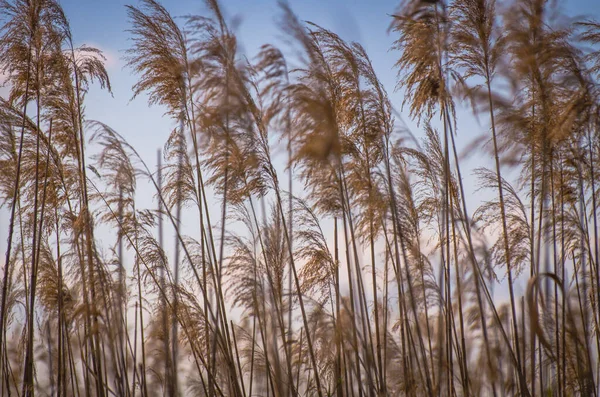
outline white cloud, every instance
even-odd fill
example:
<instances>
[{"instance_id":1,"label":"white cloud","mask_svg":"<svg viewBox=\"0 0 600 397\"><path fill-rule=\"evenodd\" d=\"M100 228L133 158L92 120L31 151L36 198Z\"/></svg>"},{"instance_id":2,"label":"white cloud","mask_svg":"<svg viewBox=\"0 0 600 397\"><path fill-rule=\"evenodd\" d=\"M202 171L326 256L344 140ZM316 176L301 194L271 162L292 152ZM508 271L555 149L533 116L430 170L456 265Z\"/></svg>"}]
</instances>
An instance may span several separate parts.
<instances>
[{"instance_id":1,"label":"white cloud","mask_svg":"<svg viewBox=\"0 0 600 397\"><path fill-rule=\"evenodd\" d=\"M86 43L82 45L84 45L87 47L92 47L97 49L101 51L103 56L105 57L105 67L108 69L113 69L119 66L120 59L118 53L113 50L94 43Z\"/></svg>"}]
</instances>

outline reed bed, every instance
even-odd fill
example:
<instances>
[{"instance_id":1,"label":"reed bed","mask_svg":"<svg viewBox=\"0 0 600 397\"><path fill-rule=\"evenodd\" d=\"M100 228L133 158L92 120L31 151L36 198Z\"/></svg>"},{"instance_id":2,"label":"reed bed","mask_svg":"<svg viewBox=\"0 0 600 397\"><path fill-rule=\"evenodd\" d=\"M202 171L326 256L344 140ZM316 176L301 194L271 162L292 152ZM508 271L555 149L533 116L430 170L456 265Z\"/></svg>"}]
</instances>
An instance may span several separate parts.
<instances>
[{"instance_id":1,"label":"reed bed","mask_svg":"<svg viewBox=\"0 0 600 397\"><path fill-rule=\"evenodd\" d=\"M173 127L155 159L143 159L119 132L102 122L85 118L86 94L93 84L112 92L102 52L90 46L77 47L59 0L1 0L0 67L8 92L0 101L0 203L8 215L6 255L1 268L0 331L0 394L4 396L337 396L597 396L600 389L600 287L598 214L600 201L600 22L565 17L554 3L543 0L405 0L388 15L397 72L397 87L383 87L364 48L318 25L300 20L287 2L280 2L280 28L290 48L265 45L251 59L240 54L236 35L217 0L205 0L207 14L174 18L159 1L143 0L128 7L130 45L124 59L137 80L131 92L163 110ZM483 135L460 127L458 107L470 109L482 125ZM137 196L149 184L155 199L153 208L139 208ZM398 119L399 107L418 123L419 131L410 134ZM473 173L460 149L466 146L482 160ZM403 103L391 103L388 90L402 92ZM482 199L475 203L467 197L476 188ZM496 297L500 288L506 288L506 299Z\"/></svg>"}]
</instances>

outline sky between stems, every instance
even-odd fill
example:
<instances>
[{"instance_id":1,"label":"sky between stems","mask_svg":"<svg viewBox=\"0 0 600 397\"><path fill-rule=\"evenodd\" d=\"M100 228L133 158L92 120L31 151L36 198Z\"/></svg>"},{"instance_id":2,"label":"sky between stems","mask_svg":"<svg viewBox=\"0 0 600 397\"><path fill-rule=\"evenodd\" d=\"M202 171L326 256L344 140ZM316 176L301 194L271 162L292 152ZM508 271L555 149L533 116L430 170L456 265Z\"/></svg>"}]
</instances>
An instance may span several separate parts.
<instances>
[{"instance_id":1,"label":"sky between stems","mask_svg":"<svg viewBox=\"0 0 600 397\"><path fill-rule=\"evenodd\" d=\"M86 119L103 121L122 135L140 154L151 169L156 169L156 151L163 146L170 133L176 126L172 119L163 116L164 109L157 106L149 107L144 95L132 100L132 88L137 78L123 61L124 50L130 47L129 34L126 30L130 27L125 5L140 5L136 0L65 0L61 3L70 22L76 45L85 44L94 46L102 50L107 59L107 67L113 89L113 96L93 86L86 98ZM395 92L397 73L393 66L400 54L390 49L396 36L388 33L388 28L399 1L391 0L289 0L289 4L301 20L310 21L333 31L348 41L356 41L362 44L371 58L376 72L388 91L393 105L401 113L397 118L397 126L406 125L415 136L420 137L422 129L417 127L415 122L411 121L407 110L402 110L402 92ZM283 34L278 25L278 19L281 13L276 0L221 0L220 2L230 26L237 26L234 30L238 37L240 51L252 60L262 44L276 44L285 53L293 55L282 40ZM462 107L457 110L458 124L458 144L464 148L476 137L488 131L486 116L476 120L468 107ZM567 16L600 18L600 0L561 0L557 2ZM208 15L203 0L163 0L162 3L173 16L180 17L187 15ZM476 188L471 170L476 167L493 165L491 157L483 161L479 157L465 159L463 175L467 192L473 193ZM141 208L155 208L154 191L149 184L139 183L136 207ZM8 214L4 208L0 213L0 252L4 253L6 246ZM467 204L471 216L483 197L476 194L467 194ZM114 234L102 235L99 239L106 239L106 243L113 244ZM6 95L7 88L0 88L0 95ZM498 9L506 2L498 0ZM193 235L192 230L184 231ZM185 19L179 18L182 25ZM503 295L501 287L498 292Z\"/></svg>"}]
</instances>

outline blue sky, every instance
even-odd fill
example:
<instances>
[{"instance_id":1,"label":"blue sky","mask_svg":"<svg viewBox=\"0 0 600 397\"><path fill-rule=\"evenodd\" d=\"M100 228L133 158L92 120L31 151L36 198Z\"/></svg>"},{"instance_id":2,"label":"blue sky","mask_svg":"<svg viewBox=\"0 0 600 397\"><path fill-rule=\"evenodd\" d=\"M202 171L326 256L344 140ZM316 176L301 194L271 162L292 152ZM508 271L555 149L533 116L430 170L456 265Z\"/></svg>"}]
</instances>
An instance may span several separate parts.
<instances>
[{"instance_id":1,"label":"blue sky","mask_svg":"<svg viewBox=\"0 0 600 397\"><path fill-rule=\"evenodd\" d=\"M69 0L61 2L69 19L76 43L92 45L103 50L108 59L107 66L113 88L113 96L95 87L90 92L86 100L86 119L99 120L109 125L124 136L140 153L151 168L156 164L156 150L162 147L175 125L170 119L162 116L164 110L159 107L149 107L144 96L131 100L132 93L131 88L137 80L122 60L125 51L130 45L126 4L140 4L134 0L109 0L102 2L83 0ZM386 33L391 19L388 15L394 11L396 3L382 0L371 1L305 0L290 0L290 5L301 19L311 21L333 30L347 40L361 42L372 56L374 65L388 89L392 91L395 84L395 72L393 68L396 55L388 51L394 40ZM242 51L251 59L262 45L267 43L282 44L282 34L278 28L277 19L281 14L276 0L223 0L221 4L229 21L239 19L240 23L236 30ZM207 14L203 0L186 1L163 1L162 3L174 17L191 14ZM139 206L153 208L152 194L140 194ZM396 96L396 107L400 107L401 97Z\"/></svg>"},{"instance_id":2,"label":"blue sky","mask_svg":"<svg viewBox=\"0 0 600 397\"><path fill-rule=\"evenodd\" d=\"M129 138L136 148L144 152L148 149L153 151L164 142L172 126L169 120L161 118L161 108L148 108L143 97L131 102L131 87L135 82L135 78L128 69L123 68L124 63L121 59L124 50L130 45L127 32L128 24L125 6L136 2L116 0L101 2L83 0L69 0L63 2L66 14L70 19L76 42L98 46L108 56L108 66L114 89L114 97L94 89L87 98L87 118L102 120ZM330 28L346 39L360 41L372 55L375 66L388 87L395 85L395 73L392 69L395 56L388 52L393 40L386 34L390 19L386 14L393 12L395 4L388 1L319 1L311 0L293 1L289 2L301 19L309 20ZM264 43L276 43L281 35L275 21L279 11L276 0L227 0L222 2L228 19L241 18L241 24L237 30L242 50L250 57L257 53L257 49ZM175 16L206 12L202 0L187 1L163 1L166 8Z\"/></svg>"},{"instance_id":3,"label":"blue sky","mask_svg":"<svg viewBox=\"0 0 600 397\"><path fill-rule=\"evenodd\" d=\"M113 96L93 88L87 98L86 112L87 118L105 122L126 137L150 165L155 164L156 150L162 146L174 126L170 120L162 116L163 110L158 107L149 108L143 96L131 101L131 88L137 79L122 62L123 51L130 46L125 4L140 4L134 0L64 0L62 4L71 23L76 42L97 46L105 52L113 87ZM399 53L390 50L394 39L393 34L388 34L389 23L399 1L381 0L287 0L300 19L310 21L332 30L348 41L359 41L366 49L380 78L389 91L394 106L401 111L402 95L394 91L396 80L396 72L393 67ZM241 22L236 30L242 51L251 59L263 43L281 44L281 35L277 23L280 12L276 0L221 0L220 3L229 22L238 18ZM459 109L458 141L464 146L476 136L487 131L487 125L480 125L472 116L469 108ZM206 14L206 7L203 0L166 0L161 3L175 16L194 14ZM600 16L600 0L571 0L567 2L561 2L567 14ZM419 129L403 110L402 119L414 134L419 135ZM476 164L465 163L465 167L486 165L479 159ZM140 204L151 205L149 200ZM506 2L499 0L499 7ZM475 186L467 181L467 186Z\"/></svg>"},{"instance_id":4,"label":"blue sky","mask_svg":"<svg viewBox=\"0 0 600 397\"><path fill-rule=\"evenodd\" d=\"M131 101L131 86L136 82L134 77L121 59L124 50L129 47L126 4L140 4L133 0L64 0L62 4L71 23L76 42L97 46L104 51L108 59L108 67L113 86L113 97L94 88L88 96L86 112L88 119L98 119L110 125L129 139L131 143L149 160L153 160L156 149L162 145L173 126L170 120L162 117L162 110L158 107L148 108L144 97ZM391 19L389 14L393 13L398 2L386 0L289 0L290 5L301 19L311 21L334 31L347 40L358 41L366 48L381 79L390 92L395 108L400 109L402 101L401 94L392 92L396 82L396 73L393 66L398 54L390 50L394 38L387 31ZM241 23L237 30L242 50L251 58L255 53L263 43L278 43L279 32L276 22L279 11L276 0L220 0L227 18L231 20L239 18ZM203 0L166 0L162 3L175 17L190 14L203 14L206 10ZM563 3L568 14L600 15L600 0L571 0ZM403 111L404 120L412 130L417 130L416 126ZM467 125L473 126L472 118ZM474 130L467 134L472 137Z\"/></svg>"}]
</instances>

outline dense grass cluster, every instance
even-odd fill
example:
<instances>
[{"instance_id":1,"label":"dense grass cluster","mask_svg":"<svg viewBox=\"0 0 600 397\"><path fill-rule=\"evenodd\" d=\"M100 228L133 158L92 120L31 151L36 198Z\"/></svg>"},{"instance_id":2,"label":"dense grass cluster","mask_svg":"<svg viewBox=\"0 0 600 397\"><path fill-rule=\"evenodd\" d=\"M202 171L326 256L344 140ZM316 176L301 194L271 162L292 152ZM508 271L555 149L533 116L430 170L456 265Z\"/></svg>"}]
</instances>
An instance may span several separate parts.
<instances>
[{"instance_id":1,"label":"dense grass cluster","mask_svg":"<svg viewBox=\"0 0 600 397\"><path fill-rule=\"evenodd\" d=\"M416 0L403 2L389 19L397 63L397 87L383 87L364 48L314 24L301 22L286 3L280 3L281 27L296 55L291 61L276 46L266 45L251 59L242 56L217 0L206 0L208 14L175 19L155 0L128 7L131 43L124 58L138 80L132 91L164 109L174 127L155 165L149 166L115 129L84 117L86 94L93 83L112 90L100 50L77 46L58 0L1 0L0 72L6 77L7 97L0 99L0 202L9 215L7 252L1 268L0 337L0 394L4 396L319 396L596 396L600 389L600 272L598 212L600 208L600 23L566 18L547 0ZM483 199L474 209L465 192L465 162L456 143L459 139L494 166L474 170ZM458 129L457 106L471 108L487 131L483 137ZM404 106L422 129L418 140L395 123L395 107ZM138 208L135 189L141 183L152 185L155 208ZM405 103L391 103L386 90L398 88ZM506 301L493 297L499 283L508 287ZM525 293L514 286L527 280Z\"/></svg>"}]
</instances>

